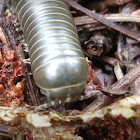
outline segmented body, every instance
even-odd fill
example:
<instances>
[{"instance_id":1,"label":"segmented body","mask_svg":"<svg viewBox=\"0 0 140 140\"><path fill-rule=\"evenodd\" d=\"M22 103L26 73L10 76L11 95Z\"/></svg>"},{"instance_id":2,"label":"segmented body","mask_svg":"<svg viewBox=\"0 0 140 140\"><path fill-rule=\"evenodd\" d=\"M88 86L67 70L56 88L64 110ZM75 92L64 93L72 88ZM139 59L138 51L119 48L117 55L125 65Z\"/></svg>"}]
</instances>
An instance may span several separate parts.
<instances>
[{"instance_id":1,"label":"segmented body","mask_svg":"<svg viewBox=\"0 0 140 140\"><path fill-rule=\"evenodd\" d=\"M28 46L28 51L30 58L31 63L31 67L36 85L40 88L41 93L48 97L49 99L54 100L58 100L63 101L67 99L67 98L72 99L76 99L81 95L84 90L87 77L87 64L79 42L79 40L74 22L68 6L65 0L13 0L12 5L15 10L21 27L25 36L25 40Z\"/></svg>"}]
</instances>

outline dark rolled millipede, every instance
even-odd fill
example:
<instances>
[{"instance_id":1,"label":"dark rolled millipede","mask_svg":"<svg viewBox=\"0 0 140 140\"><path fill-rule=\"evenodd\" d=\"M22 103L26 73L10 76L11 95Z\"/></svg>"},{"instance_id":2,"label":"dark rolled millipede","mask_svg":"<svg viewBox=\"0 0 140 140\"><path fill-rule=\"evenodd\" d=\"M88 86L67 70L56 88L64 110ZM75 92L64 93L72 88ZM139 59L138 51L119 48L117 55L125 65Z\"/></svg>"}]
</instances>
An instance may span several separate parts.
<instances>
[{"instance_id":1,"label":"dark rolled millipede","mask_svg":"<svg viewBox=\"0 0 140 140\"><path fill-rule=\"evenodd\" d=\"M65 0L12 0L12 5L14 9L25 37L25 41L28 46L28 51L31 63L31 67L36 85L40 88L41 93L45 95L49 100L55 100L63 102L67 99L74 100L80 97L80 96L84 91L88 72L87 65L79 40L76 27L74 23L73 19L68 6Z\"/></svg>"}]
</instances>

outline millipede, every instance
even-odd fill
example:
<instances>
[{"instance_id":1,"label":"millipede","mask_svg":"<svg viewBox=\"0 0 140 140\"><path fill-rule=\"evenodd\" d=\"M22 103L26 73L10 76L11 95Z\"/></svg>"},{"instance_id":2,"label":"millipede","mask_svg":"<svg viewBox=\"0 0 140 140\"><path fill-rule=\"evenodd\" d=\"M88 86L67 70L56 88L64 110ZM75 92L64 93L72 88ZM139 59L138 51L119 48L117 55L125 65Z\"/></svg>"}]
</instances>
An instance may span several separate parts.
<instances>
[{"instance_id":1,"label":"millipede","mask_svg":"<svg viewBox=\"0 0 140 140\"><path fill-rule=\"evenodd\" d=\"M80 26L75 23L74 17L83 17L78 7L72 6L78 4L85 5L78 0L0 0L0 140L76 140L99 139L121 139L132 136L133 140L135 133L133 120L140 115L135 111L140 104L140 96L133 94L131 97L131 89L125 90L139 75L140 65L117 81L114 73L116 66L120 67L119 72L123 65L116 58L117 47L116 45L118 33L116 33L111 29L106 28L100 29L90 30L91 27L96 27L96 23L100 27L102 23L96 22L94 26L90 25ZM93 4L99 5L95 2L100 2L95 0ZM88 9L88 5L84 6Z\"/></svg>"},{"instance_id":2,"label":"millipede","mask_svg":"<svg viewBox=\"0 0 140 140\"><path fill-rule=\"evenodd\" d=\"M88 65L80 43L77 31L70 8L65 0L8 0L4 1L0 1L0 34L1 32L0 41L0 53L1 57L0 64L0 107L15 108L11 111L19 110L23 107L26 111L30 110L33 114L42 111L46 112L50 109L57 107L66 109L63 105L66 103L72 102L89 98L89 95L84 94L88 76ZM14 121L7 122L8 117L3 117L4 121L6 121L7 125L0 123L0 140L20 140L28 139L28 133L19 123L16 129L14 126ZM20 128L24 129L25 133L20 132ZM28 131L31 133L32 129ZM3 43L2 36L4 40ZM24 126L26 126L25 122Z\"/></svg>"},{"instance_id":3,"label":"millipede","mask_svg":"<svg viewBox=\"0 0 140 140\"><path fill-rule=\"evenodd\" d=\"M28 47L28 51L30 59L33 76L36 84L39 88L42 94L44 94L47 98L47 99L60 101L61 102L65 101L68 97L69 100L77 99L81 95L84 90L86 82L87 76L87 65L84 54L80 45L79 38L77 32L77 30L68 6L65 0L12 0L12 6L18 19L20 26L22 30Z\"/></svg>"}]
</instances>

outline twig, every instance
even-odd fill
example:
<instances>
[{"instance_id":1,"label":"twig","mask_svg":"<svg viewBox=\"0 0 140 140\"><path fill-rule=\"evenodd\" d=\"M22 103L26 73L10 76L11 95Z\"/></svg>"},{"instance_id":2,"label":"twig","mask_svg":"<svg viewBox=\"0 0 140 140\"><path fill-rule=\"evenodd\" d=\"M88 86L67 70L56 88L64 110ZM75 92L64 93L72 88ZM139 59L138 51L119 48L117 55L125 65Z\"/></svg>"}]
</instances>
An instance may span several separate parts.
<instances>
[{"instance_id":1,"label":"twig","mask_svg":"<svg viewBox=\"0 0 140 140\"><path fill-rule=\"evenodd\" d=\"M119 63L117 63L117 64L114 68L114 72L116 76L116 77L119 81L123 76L123 72Z\"/></svg>"},{"instance_id":2,"label":"twig","mask_svg":"<svg viewBox=\"0 0 140 140\"><path fill-rule=\"evenodd\" d=\"M129 29L124 28L124 27L117 24L107 19L102 15L95 13L94 13L86 8L83 7L77 3L72 0L67 0L68 4L72 7L84 13L90 17L96 20L109 27L117 31L121 32L121 33L126 35L132 38L138 40L136 41L140 41L140 34L129 30Z\"/></svg>"},{"instance_id":3,"label":"twig","mask_svg":"<svg viewBox=\"0 0 140 140\"><path fill-rule=\"evenodd\" d=\"M112 100L113 99L107 96L103 95L102 96L93 101L92 103L83 110L81 111L85 113L85 112L96 111L100 109L104 106L111 102Z\"/></svg>"},{"instance_id":4,"label":"twig","mask_svg":"<svg viewBox=\"0 0 140 140\"><path fill-rule=\"evenodd\" d=\"M115 83L109 88L115 90L120 90L126 88L136 79L140 76L140 65L134 68L125 75L122 77L124 78L122 78Z\"/></svg>"},{"instance_id":5,"label":"twig","mask_svg":"<svg viewBox=\"0 0 140 140\"><path fill-rule=\"evenodd\" d=\"M125 14L105 14L104 17L109 20L115 22L131 22L140 23L140 17L136 15L132 14L131 15ZM78 25L83 25L88 24L97 23L98 21L87 16L82 16L78 17L75 17L74 20L75 24Z\"/></svg>"}]
</instances>

